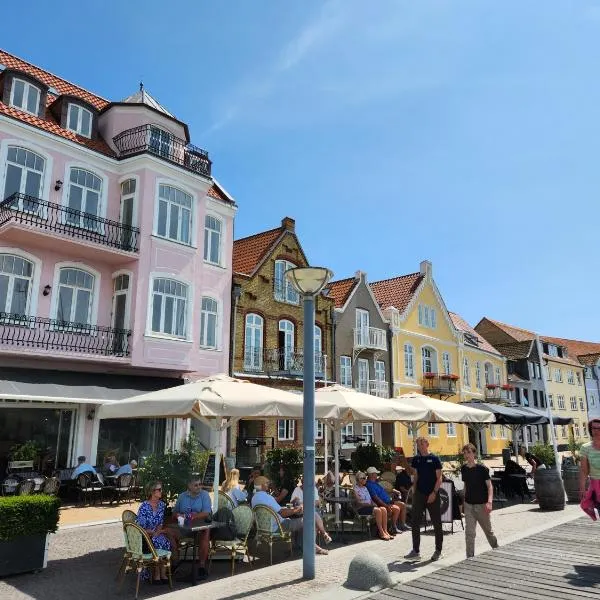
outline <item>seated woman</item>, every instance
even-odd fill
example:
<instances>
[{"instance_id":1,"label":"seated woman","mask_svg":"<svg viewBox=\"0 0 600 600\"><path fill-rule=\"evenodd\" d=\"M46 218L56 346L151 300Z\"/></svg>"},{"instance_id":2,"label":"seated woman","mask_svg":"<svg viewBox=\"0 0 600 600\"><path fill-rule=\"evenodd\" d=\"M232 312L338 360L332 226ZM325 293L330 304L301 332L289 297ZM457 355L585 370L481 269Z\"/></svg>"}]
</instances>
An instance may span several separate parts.
<instances>
[{"instance_id":1,"label":"seated woman","mask_svg":"<svg viewBox=\"0 0 600 600\"><path fill-rule=\"evenodd\" d=\"M354 491L356 502L356 508L359 515L374 515L380 539L388 541L394 538L388 533L387 526L388 515L386 509L375 505L366 486L367 478L366 474L359 471L356 475L356 484L354 487Z\"/></svg>"},{"instance_id":2,"label":"seated woman","mask_svg":"<svg viewBox=\"0 0 600 600\"><path fill-rule=\"evenodd\" d=\"M162 494L162 485L160 481L156 481L147 487L147 500L140 504L136 521L138 525L144 529L150 537L153 545L156 549L171 550L174 546L170 537L170 533L164 526L165 509L166 507L165 502L161 500ZM158 582L163 584L167 584L168 580L165 567L162 565L154 569L153 578L154 582ZM150 578L150 574L147 568L142 575L142 579L146 580Z\"/></svg>"},{"instance_id":3,"label":"seated woman","mask_svg":"<svg viewBox=\"0 0 600 600\"><path fill-rule=\"evenodd\" d=\"M277 501L282 507L291 502L291 495L296 486L296 482L291 473L283 464L280 464L277 476L275 478L275 491L274 496Z\"/></svg>"},{"instance_id":4,"label":"seated woman","mask_svg":"<svg viewBox=\"0 0 600 600\"><path fill-rule=\"evenodd\" d=\"M315 523L316 529L323 537L325 544L331 543L332 539L330 535L327 532L324 526L323 520L318 509L321 500L315 486ZM304 502L303 497L303 480L301 479L300 483L294 490L291 497L291 502L294 506L298 507L298 506L302 507Z\"/></svg>"},{"instance_id":5,"label":"seated woman","mask_svg":"<svg viewBox=\"0 0 600 600\"><path fill-rule=\"evenodd\" d=\"M239 484L239 469L233 468L228 473L226 479L222 485L222 491L228 494L233 502L236 508L240 502L246 502L248 498L248 494L245 490L241 490Z\"/></svg>"}]
</instances>

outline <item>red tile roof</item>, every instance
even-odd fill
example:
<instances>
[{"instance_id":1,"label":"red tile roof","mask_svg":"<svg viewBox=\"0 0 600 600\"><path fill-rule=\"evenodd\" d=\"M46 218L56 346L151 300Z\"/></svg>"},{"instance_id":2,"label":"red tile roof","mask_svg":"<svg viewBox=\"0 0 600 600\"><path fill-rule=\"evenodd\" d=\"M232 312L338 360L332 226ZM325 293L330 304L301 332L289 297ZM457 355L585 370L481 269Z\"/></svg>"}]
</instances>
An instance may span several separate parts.
<instances>
[{"instance_id":1,"label":"red tile roof","mask_svg":"<svg viewBox=\"0 0 600 600\"><path fill-rule=\"evenodd\" d=\"M330 282L327 287L328 291L327 297L332 298L336 308L342 308L345 304L356 284L360 281L354 277Z\"/></svg>"},{"instance_id":2,"label":"red tile roof","mask_svg":"<svg viewBox=\"0 0 600 600\"><path fill-rule=\"evenodd\" d=\"M92 140L61 127L60 124L48 109L49 105L55 101L57 96L48 92L45 115L38 117L6 105L0 102L0 113L17 120L62 137L109 156L114 156L114 152L110 148L102 139ZM18 70L35 78L57 91L59 95L67 94L78 98L90 104L100 111L109 104L107 100L50 73L0 49L0 63L7 68Z\"/></svg>"},{"instance_id":3,"label":"red tile roof","mask_svg":"<svg viewBox=\"0 0 600 600\"><path fill-rule=\"evenodd\" d=\"M600 343L575 340L545 336L541 336L541 340L545 342L559 346L563 346L567 348L568 353L571 358L574 358L580 356L600 353Z\"/></svg>"},{"instance_id":4,"label":"red tile roof","mask_svg":"<svg viewBox=\"0 0 600 600\"><path fill-rule=\"evenodd\" d=\"M600 359L600 353L593 353L595 354L581 355L580 354L579 359L582 364L588 366L593 366L597 364L599 359Z\"/></svg>"},{"instance_id":5,"label":"red tile roof","mask_svg":"<svg viewBox=\"0 0 600 600\"><path fill-rule=\"evenodd\" d=\"M372 282L369 284L381 309L385 309L389 307L393 306L402 313L407 307L424 277L424 275L418 272L376 282Z\"/></svg>"},{"instance_id":6,"label":"red tile roof","mask_svg":"<svg viewBox=\"0 0 600 600\"><path fill-rule=\"evenodd\" d=\"M234 241L233 246L233 272L241 274L252 275L255 270L261 261L277 240L286 230L281 227L277 228Z\"/></svg>"},{"instance_id":7,"label":"red tile roof","mask_svg":"<svg viewBox=\"0 0 600 600\"><path fill-rule=\"evenodd\" d=\"M449 315L455 327L459 330L470 334L477 339L479 343L478 346L473 346L494 354L500 356L502 355L488 342L469 325L461 316L456 313L449 311Z\"/></svg>"},{"instance_id":8,"label":"red tile roof","mask_svg":"<svg viewBox=\"0 0 600 600\"><path fill-rule=\"evenodd\" d=\"M230 204L234 204L234 202L216 183L212 183L214 184L208 189L207 195L214 198L226 203Z\"/></svg>"},{"instance_id":9,"label":"red tile roof","mask_svg":"<svg viewBox=\"0 0 600 600\"><path fill-rule=\"evenodd\" d=\"M527 341L535 339L536 335L534 332L509 325L488 318L488 320L502 330L516 341Z\"/></svg>"}]
</instances>

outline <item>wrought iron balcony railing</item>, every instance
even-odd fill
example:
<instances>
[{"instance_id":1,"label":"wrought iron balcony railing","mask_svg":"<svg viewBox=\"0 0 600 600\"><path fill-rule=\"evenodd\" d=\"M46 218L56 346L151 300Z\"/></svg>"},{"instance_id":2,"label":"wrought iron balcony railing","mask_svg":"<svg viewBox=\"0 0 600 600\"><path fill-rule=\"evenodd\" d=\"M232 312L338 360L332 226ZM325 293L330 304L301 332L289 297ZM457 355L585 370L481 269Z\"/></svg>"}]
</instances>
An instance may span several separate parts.
<instances>
[{"instance_id":1,"label":"wrought iron balcony railing","mask_svg":"<svg viewBox=\"0 0 600 600\"><path fill-rule=\"evenodd\" d=\"M247 347L244 350L244 357L243 368L244 372L253 373L271 373L275 372L283 374L296 375L302 375L304 370L304 358L302 349L291 350L277 349L270 349ZM315 377L323 377L326 371L327 355L322 353L315 353Z\"/></svg>"},{"instance_id":2,"label":"wrought iron balcony railing","mask_svg":"<svg viewBox=\"0 0 600 600\"><path fill-rule=\"evenodd\" d=\"M426 373L423 377L422 384L423 392L424 394L446 396L455 394L457 390L457 378L455 376L436 373Z\"/></svg>"},{"instance_id":3,"label":"wrought iron balcony railing","mask_svg":"<svg viewBox=\"0 0 600 600\"><path fill-rule=\"evenodd\" d=\"M362 328L354 328L354 348L364 348L378 350L387 350L387 346L386 331L382 329L369 327Z\"/></svg>"},{"instance_id":4,"label":"wrought iron balcony railing","mask_svg":"<svg viewBox=\"0 0 600 600\"><path fill-rule=\"evenodd\" d=\"M62 321L54 319L0 312L0 348L29 348L57 352L70 352L80 354L121 357L128 357L130 353L130 341L131 331L102 326Z\"/></svg>"},{"instance_id":5,"label":"wrought iron balcony railing","mask_svg":"<svg viewBox=\"0 0 600 600\"><path fill-rule=\"evenodd\" d=\"M0 203L0 226L11 221L30 226L46 231L60 234L129 252L139 252L138 248L140 232L139 228L126 225L74 209L60 205L21 193L15 193Z\"/></svg>"},{"instance_id":6,"label":"wrought iron balcony railing","mask_svg":"<svg viewBox=\"0 0 600 600\"><path fill-rule=\"evenodd\" d=\"M486 384L485 392L485 396L486 400L505 401L511 401L511 393L509 389L504 389L500 386L493 387L489 387L488 388Z\"/></svg>"},{"instance_id":7,"label":"wrought iron balcony railing","mask_svg":"<svg viewBox=\"0 0 600 600\"><path fill-rule=\"evenodd\" d=\"M159 157L165 160L183 167L188 170L206 177L211 177L211 162L206 151L176 137L164 130L152 125L143 125L123 131L112 139L119 153L120 157L124 157L147 152Z\"/></svg>"}]
</instances>

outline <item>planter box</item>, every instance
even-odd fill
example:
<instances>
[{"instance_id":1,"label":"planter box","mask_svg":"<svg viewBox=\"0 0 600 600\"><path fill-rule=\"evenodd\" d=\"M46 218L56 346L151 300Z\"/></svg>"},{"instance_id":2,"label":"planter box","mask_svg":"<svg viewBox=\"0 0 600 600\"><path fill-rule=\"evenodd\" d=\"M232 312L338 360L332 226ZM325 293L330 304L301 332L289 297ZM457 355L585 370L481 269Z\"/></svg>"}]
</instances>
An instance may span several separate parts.
<instances>
[{"instance_id":1,"label":"planter box","mask_svg":"<svg viewBox=\"0 0 600 600\"><path fill-rule=\"evenodd\" d=\"M15 574L36 571L43 569L47 566L48 534L24 536L10 541L0 541L0 577Z\"/></svg>"}]
</instances>

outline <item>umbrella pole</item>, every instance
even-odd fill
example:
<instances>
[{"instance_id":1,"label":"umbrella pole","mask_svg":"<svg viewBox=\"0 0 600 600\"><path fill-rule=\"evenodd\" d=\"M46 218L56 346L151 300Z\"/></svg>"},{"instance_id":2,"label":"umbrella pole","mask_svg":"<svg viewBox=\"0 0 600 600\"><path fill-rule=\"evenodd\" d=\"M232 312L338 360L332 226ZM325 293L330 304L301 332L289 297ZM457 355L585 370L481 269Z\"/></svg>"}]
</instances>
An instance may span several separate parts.
<instances>
[{"instance_id":1,"label":"umbrella pole","mask_svg":"<svg viewBox=\"0 0 600 600\"><path fill-rule=\"evenodd\" d=\"M215 447L215 468L213 484L213 510L215 513L218 508L218 501L219 485L220 471L221 449L222 427L222 423L217 425L216 430L216 435L217 437Z\"/></svg>"},{"instance_id":2,"label":"umbrella pole","mask_svg":"<svg viewBox=\"0 0 600 600\"><path fill-rule=\"evenodd\" d=\"M325 477L328 471L328 430L329 428L326 422L323 422L324 430L323 429L324 441L324 475Z\"/></svg>"},{"instance_id":3,"label":"umbrella pole","mask_svg":"<svg viewBox=\"0 0 600 600\"><path fill-rule=\"evenodd\" d=\"M335 496L339 497L340 490L339 483L339 429L337 425L332 429L333 436L334 450L334 458L335 466L334 470L335 484ZM339 524L340 520L340 505L337 503L335 503L335 515L336 529Z\"/></svg>"}]
</instances>

